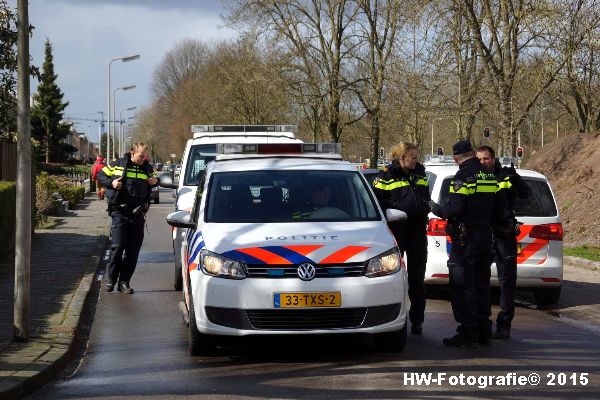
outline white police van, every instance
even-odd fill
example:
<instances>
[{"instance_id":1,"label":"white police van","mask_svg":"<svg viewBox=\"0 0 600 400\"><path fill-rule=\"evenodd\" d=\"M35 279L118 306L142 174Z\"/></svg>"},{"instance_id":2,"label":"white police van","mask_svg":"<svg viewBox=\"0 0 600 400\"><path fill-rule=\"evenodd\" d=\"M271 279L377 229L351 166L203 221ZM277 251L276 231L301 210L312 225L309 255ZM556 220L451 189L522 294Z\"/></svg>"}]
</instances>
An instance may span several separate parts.
<instances>
[{"instance_id":1,"label":"white police van","mask_svg":"<svg viewBox=\"0 0 600 400\"><path fill-rule=\"evenodd\" d=\"M517 199L515 207L516 219L523 223L518 237L517 272L517 288L533 290L538 305L553 305L559 300L563 275L563 229L555 197L545 176L535 171L520 169L516 170L529 187L531 194L528 199ZM427 232L428 238L428 258L424 283L432 285L447 285L449 281L447 263L451 245L451 238L445 234L446 222L430 213ZM448 192L450 183L459 168L447 160L439 160L434 157L424 163L429 179L431 197L436 203L441 204ZM491 285L498 286L496 265L492 263L491 276Z\"/></svg>"},{"instance_id":2,"label":"white police van","mask_svg":"<svg viewBox=\"0 0 600 400\"><path fill-rule=\"evenodd\" d=\"M187 141L180 169L178 173L178 182L167 184L161 183L161 186L176 189L175 211L184 210L190 211L193 205L198 184L207 164L215 158L217 143L303 143L295 136L296 125L192 125L193 138ZM174 286L175 290L181 290L183 281L182 274L182 262L180 258L182 241L186 233L186 229L174 228L172 234L175 259L174 268Z\"/></svg>"},{"instance_id":3,"label":"white police van","mask_svg":"<svg viewBox=\"0 0 600 400\"><path fill-rule=\"evenodd\" d=\"M167 222L174 227L187 230L181 251L184 268L184 312L189 323L189 350L195 355L210 351L216 344L218 336L354 333L374 334L377 347L384 351L401 351L405 346L407 310L409 306L406 271L393 236L387 227L387 221L406 219L406 214L398 209L382 212L368 183L352 164L341 160L339 144L327 143L291 144L222 144L217 146L219 154L198 177L199 188L191 211L181 210L168 215Z\"/></svg>"}]
</instances>

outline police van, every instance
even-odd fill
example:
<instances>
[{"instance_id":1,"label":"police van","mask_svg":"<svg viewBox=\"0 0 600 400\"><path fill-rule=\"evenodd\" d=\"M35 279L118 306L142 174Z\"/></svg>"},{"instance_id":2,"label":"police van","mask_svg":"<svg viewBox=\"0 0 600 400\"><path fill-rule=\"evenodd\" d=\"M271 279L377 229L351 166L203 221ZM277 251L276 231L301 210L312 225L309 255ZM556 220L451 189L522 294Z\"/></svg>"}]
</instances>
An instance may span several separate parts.
<instances>
[{"instance_id":1,"label":"police van","mask_svg":"<svg viewBox=\"0 0 600 400\"><path fill-rule=\"evenodd\" d=\"M538 305L553 305L559 300L563 275L563 229L555 197L546 177L538 172L518 168L519 174L530 188L530 196L526 199L517 199L515 207L516 219L522 223L517 241L517 288L533 290ZM449 281L447 263L451 245L451 238L445 233L446 221L442 220L430 213L427 232L428 238L428 258L424 283L432 285L447 285ZM445 160L432 159L424 163L429 179L431 199L442 205L449 191L450 182L458 170L458 166ZM498 286L497 269L494 262L491 271L491 285ZM503 160L510 164L510 160Z\"/></svg>"},{"instance_id":2,"label":"police van","mask_svg":"<svg viewBox=\"0 0 600 400\"><path fill-rule=\"evenodd\" d=\"M181 248L184 269L182 310L189 326L189 351L194 355L208 352L217 345L219 336L270 335L297 335L366 333L374 335L379 350L397 352L403 350L406 340L406 319L409 305L406 270L394 238L386 223L406 219L406 214L398 209L382 212L368 182L353 165L341 159L339 144L327 143L234 144L216 145L216 156L197 177L198 188L191 210L180 210L168 215L167 223L186 232Z\"/></svg>"},{"instance_id":3,"label":"police van","mask_svg":"<svg viewBox=\"0 0 600 400\"><path fill-rule=\"evenodd\" d=\"M190 211L193 205L198 184L207 164L215 158L217 144L224 143L302 143L300 139L296 138L296 125L192 125L193 138L187 141L180 169L178 173L178 182L166 184L162 178L159 186L176 189L175 211L184 210ZM174 267L174 286L175 290L181 290L183 281L182 274L181 246L186 229L174 228L172 234L175 260Z\"/></svg>"}]
</instances>

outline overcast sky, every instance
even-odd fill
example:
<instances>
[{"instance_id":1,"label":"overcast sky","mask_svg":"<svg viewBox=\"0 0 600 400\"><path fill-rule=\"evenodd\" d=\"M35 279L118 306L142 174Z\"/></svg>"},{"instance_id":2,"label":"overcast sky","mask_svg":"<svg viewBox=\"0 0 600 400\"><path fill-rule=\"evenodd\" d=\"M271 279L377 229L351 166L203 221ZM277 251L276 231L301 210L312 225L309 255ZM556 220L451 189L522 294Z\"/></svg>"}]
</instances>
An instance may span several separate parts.
<instances>
[{"instance_id":1,"label":"overcast sky","mask_svg":"<svg viewBox=\"0 0 600 400\"><path fill-rule=\"evenodd\" d=\"M219 0L30 0L29 5L29 20L35 29L29 45L34 64L42 67L44 56L44 41L49 38L53 46L54 63L59 85L64 94L64 99L70 103L65 113L65 116L95 119L100 119L99 111L103 111L106 119L108 75L108 63L112 58L136 54L142 55L140 60L123 63L117 60L111 64L111 89L135 84L137 89L126 91L116 91L116 112L126 108L147 106L150 102L150 84L153 70L175 43L186 38L194 38L209 41L235 37L235 33L225 27L219 15L223 13ZM92 141L98 141L99 124L92 121L78 121L78 131L90 134ZM32 80L32 94L36 91L37 82ZM10 0L10 4L16 8L16 0ZM132 114L124 112L123 116Z\"/></svg>"}]
</instances>

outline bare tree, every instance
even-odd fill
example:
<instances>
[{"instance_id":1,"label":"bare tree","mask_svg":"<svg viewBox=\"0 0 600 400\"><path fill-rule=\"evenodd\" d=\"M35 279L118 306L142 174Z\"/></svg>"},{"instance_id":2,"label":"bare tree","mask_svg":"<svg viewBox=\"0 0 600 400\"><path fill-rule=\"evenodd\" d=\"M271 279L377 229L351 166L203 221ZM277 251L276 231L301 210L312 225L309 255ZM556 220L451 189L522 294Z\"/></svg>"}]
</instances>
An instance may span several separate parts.
<instances>
[{"instance_id":1,"label":"bare tree","mask_svg":"<svg viewBox=\"0 0 600 400\"><path fill-rule=\"evenodd\" d=\"M565 20L564 29L565 33L562 37L561 50L565 56L566 62L565 74L561 82L561 88L556 99L578 123L580 133L587 133L600 130L600 70L598 57L600 53L600 4L597 0L578 0L566 3L570 18Z\"/></svg>"},{"instance_id":2,"label":"bare tree","mask_svg":"<svg viewBox=\"0 0 600 400\"><path fill-rule=\"evenodd\" d=\"M155 70L152 77L151 90L154 98L167 98L175 92L183 82L191 78L199 77L204 66L208 60L208 45L198 40L192 39L185 39L176 44L172 49L168 51L161 62Z\"/></svg>"},{"instance_id":3,"label":"bare tree","mask_svg":"<svg viewBox=\"0 0 600 400\"><path fill-rule=\"evenodd\" d=\"M384 88L387 82L387 76L395 47L396 37L402 17L401 11L405 3L397 0L383 0L379 1L359 0L358 3L361 13L357 19L361 40L361 46L356 50L357 71L365 71L365 76L358 78L355 84L351 86L365 110L370 123L370 160L372 169L376 167L379 155L382 103L385 95Z\"/></svg>"},{"instance_id":4,"label":"bare tree","mask_svg":"<svg viewBox=\"0 0 600 400\"><path fill-rule=\"evenodd\" d=\"M343 128L340 112L344 93L348 88L343 75L343 67L353 47L350 28L358 12L357 3L349 0L292 0L270 1L254 0L250 1L238 0L233 2L228 20L237 26L253 23L251 28L270 36L275 40L283 40L288 47L297 71L306 75L306 81L318 87L311 93L321 93L324 100L324 109L327 121L327 129L332 140L339 143ZM320 79L314 80L315 72ZM321 95L312 95L317 99Z\"/></svg>"},{"instance_id":5,"label":"bare tree","mask_svg":"<svg viewBox=\"0 0 600 400\"><path fill-rule=\"evenodd\" d=\"M560 17L560 8L543 0L464 0L466 15L486 71L487 78L493 89L500 118L499 141L499 153L512 152L515 147L515 132L539 97L554 81L564 65L556 52L557 30L554 29L556 20ZM524 109L514 118L513 100L515 80L525 58L535 58L544 62L543 76L538 77L539 86L527 101Z\"/></svg>"}]
</instances>

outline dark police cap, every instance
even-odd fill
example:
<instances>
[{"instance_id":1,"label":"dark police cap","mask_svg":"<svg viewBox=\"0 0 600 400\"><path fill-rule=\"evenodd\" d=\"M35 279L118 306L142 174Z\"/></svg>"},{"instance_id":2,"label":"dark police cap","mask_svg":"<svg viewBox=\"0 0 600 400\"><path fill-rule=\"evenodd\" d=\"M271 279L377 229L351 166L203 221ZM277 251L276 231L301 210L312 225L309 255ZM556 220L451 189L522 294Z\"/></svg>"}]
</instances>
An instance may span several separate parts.
<instances>
[{"instance_id":1,"label":"dark police cap","mask_svg":"<svg viewBox=\"0 0 600 400\"><path fill-rule=\"evenodd\" d=\"M456 155L467 153L473 150L471 143L467 140L462 140L453 145L453 154Z\"/></svg>"}]
</instances>

